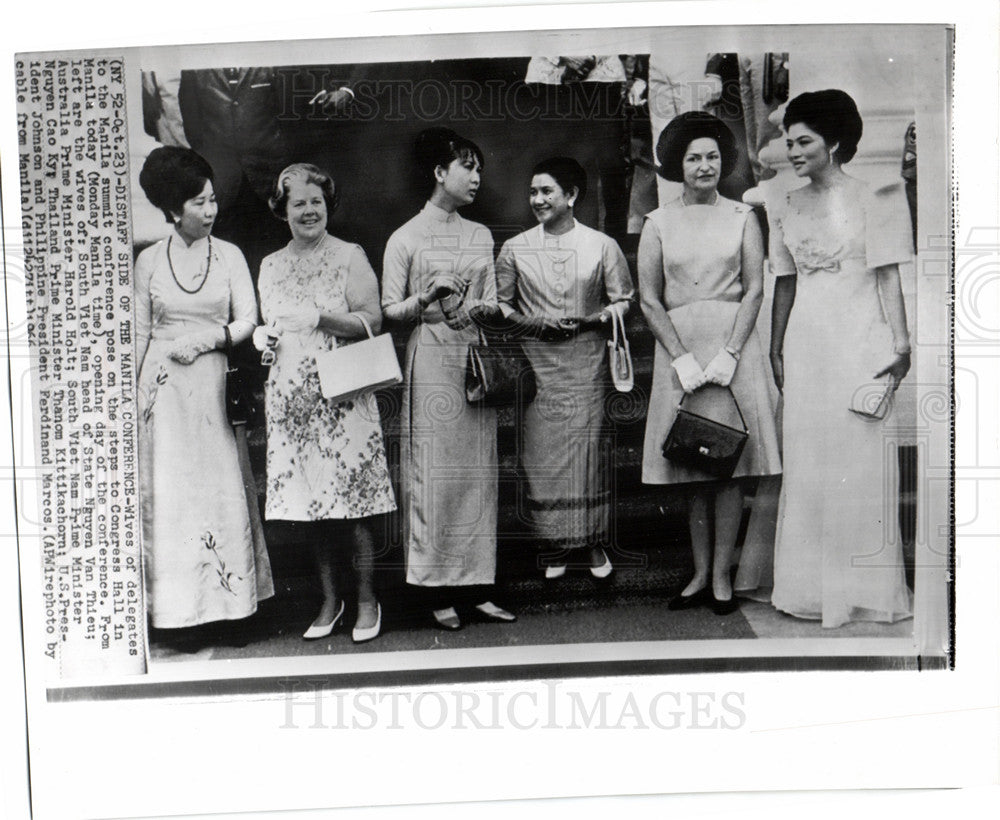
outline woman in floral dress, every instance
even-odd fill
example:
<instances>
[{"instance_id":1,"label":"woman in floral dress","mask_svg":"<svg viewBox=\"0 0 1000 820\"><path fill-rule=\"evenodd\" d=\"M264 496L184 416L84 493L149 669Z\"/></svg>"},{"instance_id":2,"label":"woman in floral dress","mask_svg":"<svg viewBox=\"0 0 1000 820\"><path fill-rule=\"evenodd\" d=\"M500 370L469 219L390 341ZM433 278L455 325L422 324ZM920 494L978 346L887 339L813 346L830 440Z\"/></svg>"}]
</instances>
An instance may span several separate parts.
<instances>
[{"instance_id":1,"label":"woman in floral dress","mask_svg":"<svg viewBox=\"0 0 1000 820\"><path fill-rule=\"evenodd\" d=\"M210 236L217 212L211 168L201 156L187 148L163 147L150 152L138 180L151 203L161 209L174 228L169 237L142 251L135 266L141 500L144 572L147 607L152 627L172 629L246 618L256 611L258 601L274 594L267 550L253 539L234 433L227 419L225 404L226 348L250 337L258 315L250 272L238 247Z\"/></svg>"},{"instance_id":2,"label":"woman in floral dress","mask_svg":"<svg viewBox=\"0 0 1000 820\"><path fill-rule=\"evenodd\" d=\"M269 336L276 356L266 386L267 448L267 493L265 513L269 520L309 522L323 597L322 609L303 637L311 640L329 635L346 610L334 571L334 549L345 540L352 542L357 579L357 617L352 638L358 643L378 636L382 615L373 587L374 545L370 518L396 509L388 472L378 409L372 392L338 403L322 398L315 354L367 336L362 317L376 333L381 325L377 281L362 248L329 235L326 223L335 206L334 183L329 174L310 164L291 165L280 173L270 204L274 214L288 223L293 238L286 247L263 259L259 280L262 313L266 326L254 333L258 346L265 347Z\"/></svg>"}]
</instances>

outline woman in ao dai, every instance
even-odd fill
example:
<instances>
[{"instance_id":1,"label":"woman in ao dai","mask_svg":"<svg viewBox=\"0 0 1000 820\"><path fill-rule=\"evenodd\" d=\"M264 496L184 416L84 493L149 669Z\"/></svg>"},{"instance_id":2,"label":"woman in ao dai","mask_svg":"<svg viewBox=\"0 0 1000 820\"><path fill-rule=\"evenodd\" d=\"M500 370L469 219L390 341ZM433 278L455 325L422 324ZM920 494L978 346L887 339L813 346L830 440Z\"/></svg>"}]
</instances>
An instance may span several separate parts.
<instances>
[{"instance_id":1,"label":"woman in ao dai","mask_svg":"<svg viewBox=\"0 0 1000 820\"><path fill-rule=\"evenodd\" d=\"M242 253L232 244L210 237L217 213L211 168L201 156L187 148L163 147L150 152L138 179L151 204L161 209L174 228L168 237L141 252L135 266L140 476L144 570L147 609L153 628L177 628L247 617L256 611L258 601L274 594L269 561L264 545L253 538L234 434L227 417L225 402L226 350L249 337L258 317L251 277Z\"/></svg>"},{"instance_id":2,"label":"woman in ao dai","mask_svg":"<svg viewBox=\"0 0 1000 820\"><path fill-rule=\"evenodd\" d=\"M407 582L424 590L423 598L438 627L451 631L462 627L457 606L467 601L477 617L506 623L515 617L491 601L496 569L497 475L496 410L467 403L465 396L465 369L469 344L479 340L474 321L497 310L492 236L488 228L460 217L457 210L473 201L479 189L483 157L479 147L446 128L432 128L418 134L416 154L420 169L432 191L423 209L391 235L384 254L382 307L386 318L411 328L406 350L401 428L401 474Z\"/></svg>"}]
</instances>

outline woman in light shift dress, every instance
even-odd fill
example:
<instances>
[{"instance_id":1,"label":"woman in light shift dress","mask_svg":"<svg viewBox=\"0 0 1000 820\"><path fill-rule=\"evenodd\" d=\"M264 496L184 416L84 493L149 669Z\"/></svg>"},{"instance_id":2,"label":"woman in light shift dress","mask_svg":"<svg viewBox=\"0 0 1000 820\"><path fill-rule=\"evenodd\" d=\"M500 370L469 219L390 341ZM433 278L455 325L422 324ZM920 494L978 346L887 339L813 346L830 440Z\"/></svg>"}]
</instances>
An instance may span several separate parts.
<instances>
[{"instance_id":1,"label":"woman in light shift dress","mask_svg":"<svg viewBox=\"0 0 1000 820\"><path fill-rule=\"evenodd\" d=\"M448 631L462 628L457 607L468 602L475 617L502 622L514 621L514 616L491 601L496 569L497 483L497 422L495 409L469 404L465 396L465 375L468 347L479 339L474 320L497 312L492 235L485 226L463 219L456 211L474 200L479 188L483 157L479 147L446 128L431 128L417 135L416 158L431 190L425 208L391 235L384 254L382 306L386 318L412 327L406 349L401 427L401 473L406 582L424 590L423 599L437 626Z\"/></svg>"},{"instance_id":2,"label":"woman in light shift dress","mask_svg":"<svg viewBox=\"0 0 1000 820\"><path fill-rule=\"evenodd\" d=\"M139 447L144 571L147 609L152 627L170 629L245 618L256 611L258 601L273 595L270 565L264 544L253 539L234 432L227 419L225 397L226 349L250 337L258 315L250 272L238 247L210 236L217 212L210 165L189 148L161 147L150 153L140 174L140 184L152 204L161 209L175 228L168 237L140 253L135 266L138 377Z\"/></svg>"},{"instance_id":3,"label":"woman in light shift dress","mask_svg":"<svg viewBox=\"0 0 1000 820\"><path fill-rule=\"evenodd\" d=\"M763 295L763 239L751 207L719 196L717 185L736 164L735 137L721 120L704 112L687 112L673 119L663 131L656 147L661 173L669 180L682 183L681 194L647 215L639 246L639 271L643 310L656 341L653 382L643 450L642 479L645 484L683 485L690 494L689 522L695 575L668 606L676 610L707 604L720 616L737 609L730 577L732 558L743 509L743 493L737 478L779 474L780 464L773 408L767 386L767 363L754 328ZM750 435L732 479L720 481L700 470L666 460L661 450L677 414L678 405L687 394L693 411L738 427L741 413Z\"/></svg>"}]
</instances>

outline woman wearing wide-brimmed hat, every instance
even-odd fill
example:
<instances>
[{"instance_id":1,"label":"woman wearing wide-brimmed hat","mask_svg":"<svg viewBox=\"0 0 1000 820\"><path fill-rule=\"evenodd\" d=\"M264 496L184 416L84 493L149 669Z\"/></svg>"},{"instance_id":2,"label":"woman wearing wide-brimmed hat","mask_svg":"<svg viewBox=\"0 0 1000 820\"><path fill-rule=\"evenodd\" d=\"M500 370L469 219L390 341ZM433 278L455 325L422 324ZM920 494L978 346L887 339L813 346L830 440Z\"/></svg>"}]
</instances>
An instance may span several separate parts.
<instances>
[{"instance_id":1,"label":"woman wearing wide-brimmed hat","mask_svg":"<svg viewBox=\"0 0 1000 820\"><path fill-rule=\"evenodd\" d=\"M768 390L769 373L764 353L754 329L763 296L763 239L750 207L718 195L718 184L736 165L736 142L726 124L705 112L688 112L673 119L658 139L657 157L663 177L682 184L681 194L647 215L640 241L638 263L642 309L656 340L653 382L643 450L642 479L645 484L687 485L690 492L689 519L695 574L670 605L673 610L708 604L719 615L736 609L730 578L731 561L744 503L739 478L780 473L780 462L773 407ZM735 398L750 433L732 480L717 480L708 474L664 459L662 448L684 394L696 394L700 410L714 417L733 414Z\"/></svg>"}]
</instances>

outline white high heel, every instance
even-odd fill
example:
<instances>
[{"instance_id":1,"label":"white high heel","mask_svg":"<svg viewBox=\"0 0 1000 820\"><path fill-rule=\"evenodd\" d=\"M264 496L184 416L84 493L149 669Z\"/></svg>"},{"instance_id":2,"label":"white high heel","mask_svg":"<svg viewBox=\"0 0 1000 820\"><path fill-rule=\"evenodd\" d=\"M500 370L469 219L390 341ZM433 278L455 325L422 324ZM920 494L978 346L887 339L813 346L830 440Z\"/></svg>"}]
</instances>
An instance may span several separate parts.
<instances>
[{"instance_id":1,"label":"white high heel","mask_svg":"<svg viewBox=\"0 0 1000 820\"><path fill-rule=\"evenodd\" d=\"M315 640L329 636L343 615L345 610L345 601L341 600L340 607L333 619L328 625L318 625L314 622L306 631L303 635L303 639L308 640Z\"/></svg>"}]
</instances>

